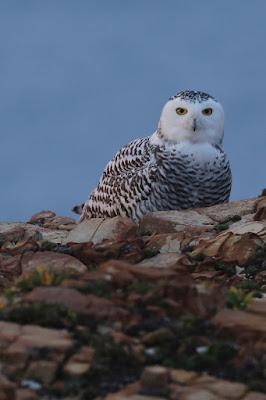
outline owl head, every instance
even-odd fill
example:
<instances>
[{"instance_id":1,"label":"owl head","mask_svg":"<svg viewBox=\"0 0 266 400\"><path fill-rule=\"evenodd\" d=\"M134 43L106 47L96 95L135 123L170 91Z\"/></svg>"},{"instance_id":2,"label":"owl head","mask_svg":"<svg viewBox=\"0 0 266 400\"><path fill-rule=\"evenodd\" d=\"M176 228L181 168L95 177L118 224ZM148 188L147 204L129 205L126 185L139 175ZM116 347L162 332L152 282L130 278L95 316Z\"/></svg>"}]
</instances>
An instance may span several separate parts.
<instances>
[{"instance_id":1,"label":"owl head","mask_svg":"<svg viewBox=\"0 0 266 400\"><path fill-rule=\"evenodd\" d=\"M191 90L178 92L175 96L170 97L169 101L164 105L159 122L159 132L162 137L172 142L177 143L188 141L194 143L210 143L214 145L221 145L223 140L224 128L224 113L222 105L211 96L209 94L199 91L189 91Z\"/></svg>"}]
</instances>

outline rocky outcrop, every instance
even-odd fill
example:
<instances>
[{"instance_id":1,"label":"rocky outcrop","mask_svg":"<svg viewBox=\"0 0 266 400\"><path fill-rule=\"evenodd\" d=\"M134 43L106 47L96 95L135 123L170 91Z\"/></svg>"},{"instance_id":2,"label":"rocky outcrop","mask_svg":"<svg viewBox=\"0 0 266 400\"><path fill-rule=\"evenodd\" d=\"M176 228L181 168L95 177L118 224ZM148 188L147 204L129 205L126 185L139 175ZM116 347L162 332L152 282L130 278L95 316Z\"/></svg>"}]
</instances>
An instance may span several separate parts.
<instances>
[{"instance_id":1,"label":"rocky outcrop","mask_svg":"<svg viewBox=\"0 0 266 400\"><path fill-rule=\"evenodd\" d=\"M47 399L95 399L119 400L128 398L132 400L173 399L227 399L266 400L265 370L266 336L266 196L239 201L207 208L183 211L158 212L145 216L138 225L125 218L97 219L77 224L73 219L56 215L51 211L43 211L35 215L26 223L0 223L0 400Z\"/></svg>"}]
</instances>

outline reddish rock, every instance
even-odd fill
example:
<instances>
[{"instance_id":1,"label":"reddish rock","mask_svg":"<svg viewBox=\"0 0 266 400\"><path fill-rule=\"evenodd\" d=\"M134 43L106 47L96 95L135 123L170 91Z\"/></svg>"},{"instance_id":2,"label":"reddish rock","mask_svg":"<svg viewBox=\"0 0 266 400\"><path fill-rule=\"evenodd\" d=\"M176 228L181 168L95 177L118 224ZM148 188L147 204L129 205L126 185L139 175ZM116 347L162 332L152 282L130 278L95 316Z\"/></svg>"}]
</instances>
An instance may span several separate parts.
<instances>
[{"instance_id":1,"label":"reddish rock","mask_svg":"<svg viewBox=\"0 0 266 400\"><path fill-rule=\"evenodd\" d=\"M41 267L48 271L56 273L63 273L67 274L84 273L87 271L87 267L80 261L73 257L65 254L48 251L44 251L42 252L31 253L24 254L21 260L22 273L33 272L36 268Z\"/></svg>"},{"instance_id":2,"label":"reddish rock","mask_svg":"<svg viewBox=\"0 0 266 400\"><path fill-rule=\"evenodd\" d=\"M177 383L182 384L187 384L192 382L198 375L196 372L183 370L181 369L172 369L170 372L170 374L171 380Z\"/></svg>"},{"instance_id":3,"label":"reddish rock","mask_svg":"<svg viewBox=\"0 0 266 400\"><path fill-rule=\"evenodd\" d=\"M81 376L88 372L91 367L91 365L94 353L94 349L88 346L84 346L80 348L78 352L73 355L67 362L64 366L64 372L69 375L73 377L76 377Z\"/></svg>"},{"instance_id":4,"label":"reddish rock","mask_svg":"<svg viewBox=\"0 0 266 400\"><path fill-rule=\"evenodd\" d=\"M219 311L213 319L212 322L219 327L237 331L239 333L243 333L248 332L256 334L266 334L266 318L262 316L244 311L236 310L224 309Z\"/></svg>"},{"instance_id":5,"label":"reddish rock","mask_svg":"<svg viewBox=\"0 0 266 400\"><path fill-rule=\"evenodd\" d=\"M265 319L266 317L266 297L262 297L264 298L257 298L253 299L249 305L248 304L247 311L264 315Z\"/></svg>"},{"instance_id":6,"label":"reddish rock","mask_svg":"<svg viewBox=\"0 0 266 400\"><path fill-rule=\"evenodd\" d=\"M15 389L16 385L5 377L0 371L0 400L15 400Z\"/></svg>"},{"instance_id":7,"label":"reddish rock","mask_svg":"<svg viewBox=\"0 0 266 400\"><path fill-rule=\"evenodd\" d=\"M249 392L243 399L244 400L266 400L266 394L261 393L253 391Z\"/></svg>"},{"instance_id":8,"label":"reddish rock","mask_svg":"<svg viewBox=\"0 0 266 400\"><path fill-rule=\"evenodd\" d=\"M248 391L248 387L244 384L236 382L231 382L226 380L218 379L214 379L210 381L205 381L205 382L199 378L199 379L193 382L194 385L198 385L201 387L205 387L205 388L219 396L224 397L231 400L236 400L242 398L244 394Z\"/></svg>"},{"instance_id":9,"label":"reddish rock","mask_svg":"<svg viewBox=\"0 0 266 400\"><path fill-rule=\"evenodd\" d=\"M129 219L125 217L121 217L117 216L117 217L107 219L97 218L91 219L83 222L77 225L70 233L66 240L66 242L82 243L87 242L92 242L96 244L100 243L105 240L123 240L123 239L135 236L137 231L137 225L135 224Z\"/></svg>"},{"instance_id":10,"label":"reddish rock","mask_svg":"<svg viewBox=\"0 0 266 400\"><path fill-rule=\"evenodd\" d=\"M141 377L140 384L141 388L140 390L143 394L156 395L160 395L165 394L167 389L170 377L168 369L164 367L157 365L153 365L145 368Z\"/></svg>"},{"instance_id":11,"label":"reddish rock","mask_svg":"<svg viewBox=\"0 0 266 400\"><path fill-rule=\"evenodd\" d=\"M24 388L21 388L16 390L15 399L18 400L38 400L38 394L32 390Z\"/></svg>"},{"instance_id":12,"label":"reddish rock","mask_svg":"<svg viewBox=\"0 0 266 400\"><path fill-rule=\"evenodd\" d=\"M0 245L4 244L6 242L15 242L15 243L21 240L23 240L26 231L24 227L19 225L20 224L4 223L0 223Z\"/></svg>"},{"instance_id":13,"label":"reddish rock","mask_svg":"<svg viewBox=\"0 0 266 400\"><path fill-rule=\"evenodd\" d=\"M54 212L50 211L41 211L39 212L34 214L29 221L29 223L34 224L43 224L44 221L48 219L50 219L56 216L56 214Z\"/></svg>"},{"instance_id":14,"label":"reddish rock","mask_svg":"<svg viewBox=\"0 0 266 400\"><path fill-rule=\"evenodd\" d=\"M219 395L219 397L213 393L207 390L198 388L190 388L187 390L182 394L178 398L178 400L222 400L222 399Z\"/></svg>"},{"instance_id":15,"label":"reddish rock","mask_svg":"<svg viewBox=\"0 0 266 400\"><path fill-rule=\"evenodd\" d=\"M0 321L0 348L5 348L8 344L12 342L20 335L22 327L18 324L10 322Z\"/></svg>"},{"instance_id":16,"label":"reddish rock","mask_svg":"<svg viewBox=\"0 0 266 400\"><path fill-rule=\"evenodd\" d=\"M231 263L236 263L240 265L245 265L249 261L253 259L256 254L258 247L263 247L263 240L257 235L253 233L235 234L228 231L219 235L215 238L208 241L202 240L197 248L190 253L191 257L195 258L200 255L207 257L213 257L220 260Z\"/></svg>"},{"instance_id":17,"label":"reddish rock","mask_svg":"<svg viewBox=\"0 0 266 400\"><path fill-rule=\"evenodd\" d=\"M106 319L122 318L128 315L126 311L114 305L110 300L92 295L83 295L76 290L71 288L51 287L37 287L25 297L25 300L29 302L43 302L53 304L61 304L75 312L97 320Z\"/></svg>"},{"instance_id":18,"label":"reddish rock","mask_svg":"<svg viewBox=\"0 0 266 400\"><path fill-rule=\"evenodd\" d=\"M21 274L21 261L20 263L21 256L19 255L11 257L2 255L0 255L0 287L5 287L10 284L10 283L13 279Z\"/></svg>"},{"instance_id":19,"label":"reddish rock","mask_svg":"<svg viewBox=\"0 0 266 400\"><path fill-rule=\"evenodd\" d=\"M11 243L7 243L2 246L1 251L4 254L12 255L13 256L23 254L30 251L36 251L40 248L39 247L38 243L34 240L30 239L25 239L27 240L20 241L15 244Z\"/></svg>"},{"instance_id":20,"label":"reddish rock","mask_svg":"<svg viewBox=\"0 0 266 400\"><path fill-rule=\"evenodd\" d=\"M58 367L58 365L55 361L45 360L39 360L35 361L31 361L29 366L26 371L24 375L24 379L36 380L44 384L44 385L48 385L55 379L55 375Z\"/></svg>"},{"instance_id":21,"label":"reddish rock","mask_svg":"<svg viewBox=\"0 0 266 400\"><path fill-rule=\"evenodd\" d=\"M265 221L266 219L266 196L263 196L257 201L256 206L256 212L254 216L254 220L257 221Z\"/></svg>"},{"instance_id":22,"label":"reddish rock","mask_svg":"<svg viewBox=\"0 0 266 400\"><path fill-rule=\"evenodd\" d=\"M134 265L128 264L122 261L112 260L107 262L100 265L99 270L105 272L112 280L112 275L121 271L126 271L132 275L137 278L142 278L150 280L155 280L172 278L178 274L171 268L160 268L146 267L144 268L138 265Z\"/></svg>"},{"instance_id":23,"label":"reddish rock","mask_svg":"<svg viewBox=\"0 0 266 400\"><path fill-rule=\"evenodd\" d=\"M41 327L33 325L26 325L21 327L21 332L19 336L16 341L17 345L24 346L28 349L41 348L45 347L45 348L53 350L60 353L68 350L72 345L72 340L70 340L68 332L65 330L61 330L46 328Z\"/></svg>"}]
</instances>

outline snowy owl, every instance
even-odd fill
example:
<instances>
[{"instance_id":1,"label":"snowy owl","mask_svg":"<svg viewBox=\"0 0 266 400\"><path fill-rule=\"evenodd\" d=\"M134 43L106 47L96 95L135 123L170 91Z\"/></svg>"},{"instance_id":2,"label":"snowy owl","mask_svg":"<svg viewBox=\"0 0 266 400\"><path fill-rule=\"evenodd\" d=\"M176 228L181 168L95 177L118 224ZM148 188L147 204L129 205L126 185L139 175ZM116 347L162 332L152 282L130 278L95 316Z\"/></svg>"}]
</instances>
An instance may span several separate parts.
<instances>
[{"instance_id":1,"label":"snowy owl","mask_svg":"<svg viewBox=\"0 0 266 400\"><path fill-rule=\"evenodd\" d=\"M97 187L82 208L80 221L97 217L113 217L119 215L129 217L135 221L139 221L146 213L165 210L177 210L209 206L228 201L231 188L231 174L229 162L222 148L224 129L224 113L222 105L213 97L204 92L187 90L179 92L168 100L162 110L157 130L149 137L134 140L120 149L107 165Z\"/></svg>"}]
</instances>

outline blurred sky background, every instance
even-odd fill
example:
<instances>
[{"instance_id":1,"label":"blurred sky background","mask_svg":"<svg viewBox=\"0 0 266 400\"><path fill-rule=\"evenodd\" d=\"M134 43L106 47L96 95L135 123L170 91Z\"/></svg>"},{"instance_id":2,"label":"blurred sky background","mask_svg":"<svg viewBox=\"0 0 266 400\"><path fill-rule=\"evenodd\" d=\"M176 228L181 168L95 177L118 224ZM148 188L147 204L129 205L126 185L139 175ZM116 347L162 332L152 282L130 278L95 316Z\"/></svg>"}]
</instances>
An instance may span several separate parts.
<instances>
[{"instance_id":1,"label":"blurred sky background","mask_svg":"<svg viewBox=\"0 0 266 400\"><path fill-rule=\"evenodd\" d=\"M112 0L1 0L0 5L0 118L1 140L0 172L1 176L0 220L25 220L41 209L51 209L60 214L69 215L72 206L84 201L95 186L107 162L122 145L135 138L151 134L157 125L161 109L168 97L183 89L198 89L207 91L222 102L226 111L225 148L230 157L233 174L232 200L257 196L266 183L266 0L140 0L136 1Z\"/></svg>"}]
</instances>

